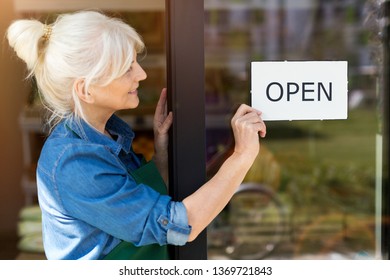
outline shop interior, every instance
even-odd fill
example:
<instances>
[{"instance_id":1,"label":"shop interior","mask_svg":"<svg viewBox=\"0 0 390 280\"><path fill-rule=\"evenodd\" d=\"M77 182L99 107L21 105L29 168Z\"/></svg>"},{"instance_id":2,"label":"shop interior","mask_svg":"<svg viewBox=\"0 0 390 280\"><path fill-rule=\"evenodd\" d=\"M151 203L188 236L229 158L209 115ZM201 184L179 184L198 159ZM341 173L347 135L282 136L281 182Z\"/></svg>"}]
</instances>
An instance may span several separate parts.
<instances>
[{"instance_id":1,"label":"shop interior","mask_svg":"<svg viewBox=\"0 0 390 280\"><path fill-rule=\"evenodd\" d=\"M314 0L204 0L204 45L205 63L206 175L211 178L233 147L229 120L238 104L245 103L250 104L250 61L318 60L348 61L348 116L347 120L315 121L279 121L267 123L267 138L262 141L261 152L234 198L207 230L208 259L383 259L382 249L381 148L383 122L381 89L382 59L377 0L350 0L334 1ZM5 38L1 44L0 79L3 89L0 96L1 150L0 202L0 259L44 259L39 208L37 202L35 176L36 163L47 132L43 123L44 112L33 80L25 80L25 67L11 51ZM153 153L152 120L155 106L161 89L166 86L166 46L164 1L80 1L76 4L58 0L54 1L0 0L0 33L4 39L6 29L12 20L20 18L36 18L48 22L53 21L57 13L96 7L129 23L142 35L148 51L140 62L148 74L148 78L140 87L140 106L134 110L117 113L132 126L137 135L133 145L135 150L150 158Z\"/></svg>"}]
</instances>

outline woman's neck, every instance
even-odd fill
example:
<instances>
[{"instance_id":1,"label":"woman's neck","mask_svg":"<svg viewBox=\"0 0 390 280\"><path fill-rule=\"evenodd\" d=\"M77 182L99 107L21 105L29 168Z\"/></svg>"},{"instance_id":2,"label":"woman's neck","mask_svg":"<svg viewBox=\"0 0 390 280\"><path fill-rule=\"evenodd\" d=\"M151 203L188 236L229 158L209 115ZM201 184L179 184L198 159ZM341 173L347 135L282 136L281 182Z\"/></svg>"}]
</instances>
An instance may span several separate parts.
<instances>
[{"instance_id":1,"label":"woman's neck","mask_svg":"<svg viewBox=\"0 0 390 280\"><path fill-rule=\"evenodd\" d=\"M87 107L83 108L83 116L85 121L94 128L103 134L110 136L106 130L106 126L107 122L114 112L105 112L94 109L95 110L91 110L91 108Z\"/></svg>"}]
</instances>

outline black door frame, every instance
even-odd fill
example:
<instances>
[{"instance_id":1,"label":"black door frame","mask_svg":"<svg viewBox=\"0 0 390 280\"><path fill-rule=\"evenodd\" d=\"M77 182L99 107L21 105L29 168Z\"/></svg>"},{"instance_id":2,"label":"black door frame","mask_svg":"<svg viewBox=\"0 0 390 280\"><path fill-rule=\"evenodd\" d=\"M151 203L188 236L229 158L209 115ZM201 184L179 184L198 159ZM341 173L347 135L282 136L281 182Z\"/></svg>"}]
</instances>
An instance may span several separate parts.
<instances>
[{"instance_id":1,"label":"black door frame","mask_svg":"<svg viewBox=\"0 0 390 280\"><path fill-rule=\"evenodd\" d=\"M166 34L168 107L173 113L174 122L171 130L169 148L169 169L170 193L174 200L180 201L194 192L205 183L206 174L205 139L205 114L204 69L204 1L196 0L166 0L165 4L166 20ZM171 247L172 259L207 259L207 244L206 231L203 231L196 240L181 247Z\"/></svg>"},{"instance_id":2,"label":"black door frame","mask_svg":"<svg viewBox=\"0 0 390 280\"><path fill-rule=\"evenodd\" d=\"M383 24L382 29L383 58L382 79L382 94L381 92L382 99L381 103L382 107L382 130L381 132L383 141L382 154L382 241L382 246L381 250L383 259L390 259L390 202L389 169L389 161L388 157L389 149L389 106L390 84L390 10L390 0L386 0L382 3L381 14Z\"/></svg>"}]
</instances>

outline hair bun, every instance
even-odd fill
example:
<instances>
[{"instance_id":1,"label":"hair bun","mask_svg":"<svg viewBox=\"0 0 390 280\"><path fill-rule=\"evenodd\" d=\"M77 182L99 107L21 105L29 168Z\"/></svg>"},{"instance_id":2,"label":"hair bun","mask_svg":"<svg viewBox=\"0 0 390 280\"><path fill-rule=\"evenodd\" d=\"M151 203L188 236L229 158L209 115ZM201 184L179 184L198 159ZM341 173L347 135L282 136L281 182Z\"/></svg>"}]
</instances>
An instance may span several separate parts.
<instances>
[{"instance_id":1,"label":"hair bun","mask_svg":"<svg viewBox=\"0 0 390 280\"><path fill-rule=\"evenodd\" d=\"M31 20L23 19L14 21L9 27L6 34L8 41L10 45L15 51L18 56L26 63L31 75L38 62L40 45L41 39L45 33L44 28L44 24L37 20Z\"/></svg>"}]
</instances>

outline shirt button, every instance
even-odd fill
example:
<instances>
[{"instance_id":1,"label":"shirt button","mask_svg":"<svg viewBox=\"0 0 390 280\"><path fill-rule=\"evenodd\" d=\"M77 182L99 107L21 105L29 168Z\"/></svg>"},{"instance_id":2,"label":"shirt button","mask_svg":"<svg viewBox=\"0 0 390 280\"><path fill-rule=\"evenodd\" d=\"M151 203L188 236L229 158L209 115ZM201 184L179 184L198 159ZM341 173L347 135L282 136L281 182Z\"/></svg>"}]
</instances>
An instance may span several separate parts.
<instances>
[{"instance_id":1,"label":"shirt button","mask_svg":"<svg viewBox=\"0 0 390 280\"><path fill-rule=\"evenodd\" d=\"M164 219L163 218L162 223L165 227L168 223L168 220Z\"/></svg>"}]
</instances>

